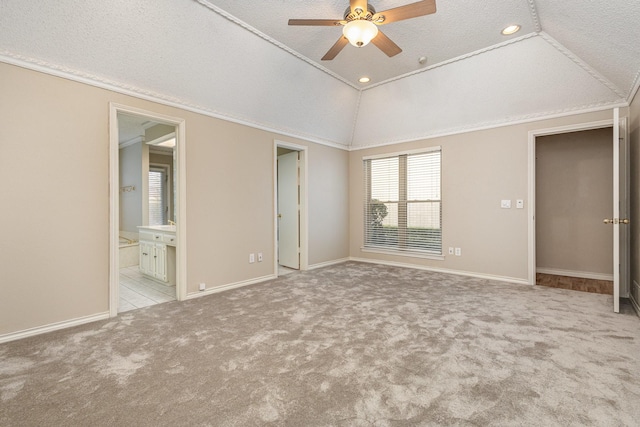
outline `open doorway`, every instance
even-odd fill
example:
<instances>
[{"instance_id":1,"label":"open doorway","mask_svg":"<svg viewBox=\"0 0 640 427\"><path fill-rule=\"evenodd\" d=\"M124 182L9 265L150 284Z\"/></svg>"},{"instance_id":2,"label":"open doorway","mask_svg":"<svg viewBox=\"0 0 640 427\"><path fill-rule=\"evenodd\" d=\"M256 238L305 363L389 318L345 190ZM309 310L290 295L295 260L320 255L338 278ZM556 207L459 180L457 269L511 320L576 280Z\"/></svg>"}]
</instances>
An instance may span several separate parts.
<instances>
[{"instance_id":1,"label":"open doorway","mask_svg":"<svg viewBox=\"0 0 640 427\"><path fill-rule=\"evenodd\" d=\"M610 228L603 225L603 219L612 217L613 189L613 152L611 143L613 136L612 127L541 136L536 138L536 213L536 284L546 286L613 295L613 242Z\"/></svg>"},{"instance_id":2,"label":"open doorway","mask_svg":"<svg viewBox=\"0 0 640 427\"><path fill-rule=\"evenodd\" d=\"M184 174L180 167L180 146L183 142L183 122L178 120L134 109L112 105L111 112L110 161L111 190L110 311L111 315L178 299L184 298L184 282L181 256L185 256L178 225L184 214L180 207L180 181Z\"/></svg>"},{"instance_id":3,"label":"open doorway","mask_svg":"<svg viewBox=\"0 0 640 427\"><path fill-rule=\"evenodd\" d=\"M275 204L275 271L277 276L283 275L307 268L307 254L306 177L306 147L293 144L276 141L274 146Z\"/></svg>"},{"instance_id":4,"label":"open doorway","mask_svg":"<svg viewBox=\"0 0 640 427\"><path fill-rule=\"evenodd\" d=\"M613 119L547 129L529 131L529 235L529 270L528 280L530 284L536 284L537 270L546 268L537 261L539 256L537 236L540 218L537 206L540 195L537 189L537 174L547 173L537 168L537 141L546 136L567 134L602 129L611 137L604 150L612 154L606 154L612 166L609 170L610 176L605 184L610 189L606 197L610 204L602 207L607 212L603 218L592 217L589 221L589 230L583 228L582 233L593 234L598 230L604 232L612 242L612 256L606 255L606 259L612 260L610 271L594 275L593 266L587 267L586 276L595 276L596 280L613 278L613 311L618 313L621 298L627 298L629 291L629 221L628 216L629 188L628 139L626 135L626 119L619 116L618 108L613 110ZM571 256L600 245L596 243L578 243L566 234L563 228L574 222L582 222L574 215L569 215L562 219L556 219L561 215L556 215L555 232L560 235L565 234L565 240L574 247L568 249ZM594 167L602 167L595 165L590 167L583 165L578 184L573 186L572 191L588 197L592 194L594 184L588 182ZM576 270L568 270L555 266L555 273L570 272L572 276L582 273ZM551 210L558 210L563 203L551 203ZM566 164L573 162L569 159L565 159ZM570 155L575 156L575 152L571 150ZM570 200L574 196L564 196ZM562 177L555 181L563 181Z\"/></svg>"}]
</instances>

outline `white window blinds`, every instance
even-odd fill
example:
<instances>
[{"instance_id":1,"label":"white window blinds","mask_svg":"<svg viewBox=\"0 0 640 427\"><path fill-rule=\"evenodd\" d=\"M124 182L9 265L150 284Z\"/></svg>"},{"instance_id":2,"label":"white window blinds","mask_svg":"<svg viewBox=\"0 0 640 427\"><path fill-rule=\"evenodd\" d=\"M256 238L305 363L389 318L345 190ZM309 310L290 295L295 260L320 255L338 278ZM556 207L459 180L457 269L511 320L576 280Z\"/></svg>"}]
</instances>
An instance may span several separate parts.
<instances>
[{"instance_id":1,"label":"white window blinds","mask_svg":"<svg viewBox=\"0 0 640 427\"><path fill-rule=\"evenodd\" d=\"M402 251L417 251L440 255L442 251L442 237L441 218L442 214L441 191L441 151L437 150L413 154L404 154L364 160L365 188L365 247L380 248Z\"/></svg>"},{"instance_id":2,"label":"white window blinds","mask_svg":"<svg viewBox=\"0 0 640 427\"><path fill-rule=\"evenodd\" d=\"M149 169L149 225L163 225L167 223L166 218L167 209L166 196L166 180L167 180L165 171L161 169Z\"/></svg>"}]
</instances>

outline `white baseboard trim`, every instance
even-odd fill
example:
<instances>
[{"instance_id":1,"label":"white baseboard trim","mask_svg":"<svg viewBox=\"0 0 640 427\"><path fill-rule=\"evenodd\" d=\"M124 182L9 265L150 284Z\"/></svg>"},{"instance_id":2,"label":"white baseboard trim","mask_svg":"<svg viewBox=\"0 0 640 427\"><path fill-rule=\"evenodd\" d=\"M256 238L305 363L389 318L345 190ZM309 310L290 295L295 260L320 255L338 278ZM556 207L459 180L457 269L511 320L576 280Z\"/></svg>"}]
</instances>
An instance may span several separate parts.
<instances>
[{"instance_id":1,"label":"white baseboard trim","mask_svg":"<svg viewBox=\"0 0 640 427\"><path fill-rule=\"evenodd\" d=\"M348 257L346 258L338 259L324 262L311 265L308 266L307 270L312 270L325 267L343 263L347 262L351 259Z\"/></svg>"},{"instance_id":2,"label":"white baseboard trim","mask_svg":"<svg viewBox=\"0 0 640 427\"><path fill-rule=\"evenodd\" d=\"M194 293L187 294L185 300L193 299L217 293L250 285L264 282L278 278L274 273L270 275L264 276L256 278L215 287Z\"/></svg>"},{"instance_id":3,"label":"white baseboard trim","mask_svg":"<svg viewBox=\"0 0 640 427\"><path fill-rule=\"evenodd\" d=\"M413 264L387 261L368 259L364 258L350 257L351 261L379 264L391 266L417 269L442 273L464 276L498 281L519 284L530 285L527 279L516 278L512 277L493 275L463 271L440 268L424 266Z\"/></svg>"},{"instance_id":4,"label":"white baseboard trim","mask_svg":"<svg viewBox=\"0 0 640 427\"><path fill-rule=\"evenodd\" d=\"M629 298L635 310L637 315L640 317L640 302L635 299L633 290L629 293ZM634 279L632 282L632 286L637 290L635 294L640 296L640 286Z\"/></svg>"},{"instance_id":5,"label":"white baseboard trim","mask_svg":"<svg viewBox=\"0 0 640 427\"><path fill-rule=\"evenodd\" d=\"M109 311L87 316L86 316L64 321L49 324L24 330L1 335L0 336L0 344L46 333L58 330L76 326L97 321L104 320L109 318Z\"/></svg>"},{"instance_id":6,"label":"white baseboard trim","mask_svg":"<svg viewBox=\"0 0 640 427\"><path fill-rule=\"evenodd\" d=\"M600 280L613 281L613 274L607 274L590 272L565 270L549 268L536 268L536 272L538 273L554 275L573 277Z\"/></svg>"}]
</instances>

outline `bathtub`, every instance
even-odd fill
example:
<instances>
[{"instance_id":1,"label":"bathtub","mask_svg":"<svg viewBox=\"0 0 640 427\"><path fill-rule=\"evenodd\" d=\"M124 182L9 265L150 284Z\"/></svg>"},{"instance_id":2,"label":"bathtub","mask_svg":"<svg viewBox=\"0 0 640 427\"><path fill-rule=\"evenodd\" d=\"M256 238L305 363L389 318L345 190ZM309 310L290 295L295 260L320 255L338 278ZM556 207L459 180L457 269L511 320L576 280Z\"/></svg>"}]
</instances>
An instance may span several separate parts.
<instances>
[{"instance_id":1,"label":"bathtub","mask_svg":"<svg viewBox=\"0 0 640 427\"><path fill-rule=\"evenodd\" d=\"M120 236L119 243L119 263L121 268L136 266L139 264L139 244L137 240L132 239Z\"/></svg>"}]
</instances>

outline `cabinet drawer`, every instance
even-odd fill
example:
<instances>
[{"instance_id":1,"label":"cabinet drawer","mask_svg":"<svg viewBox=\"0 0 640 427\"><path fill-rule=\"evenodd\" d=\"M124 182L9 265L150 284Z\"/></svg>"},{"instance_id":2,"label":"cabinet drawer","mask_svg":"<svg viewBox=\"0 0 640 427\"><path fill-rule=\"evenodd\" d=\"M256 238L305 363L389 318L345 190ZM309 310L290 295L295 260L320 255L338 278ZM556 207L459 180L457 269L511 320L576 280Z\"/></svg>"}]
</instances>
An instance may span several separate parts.
<instances>
[{"instance_id":1,"label":"cabinet drawer","mask_svg":"<svg viewBox=\"0 0 640 427\"><path fill-rule=\"evenodd\" d=\"M158 242L162 242L163 240L163 234L161 233L154 233L153 236L152 240Z\"/></svg>"},{"instance_id":2,"label":"cabinet drawer","mask_svg":"<svg viewBox=\"0 0 640 427\"><path fill-rule=\"evenodd\" d=\"M140 232L139 235L139 240L142 241L154 241L154 235L153 233L145 232Z\"/></svg>"},{"instance_id":3,"label":"cabinet drawer","mask_svg":"<svg viewBox=\"0 0 640 427\"><path fill-rule=\"evenodd\" d=\"M176 236L171 234L164 234L163 237L162 241L165 243L166 243L171 246L176 246Z\"/></svg>"}]
</instances>

